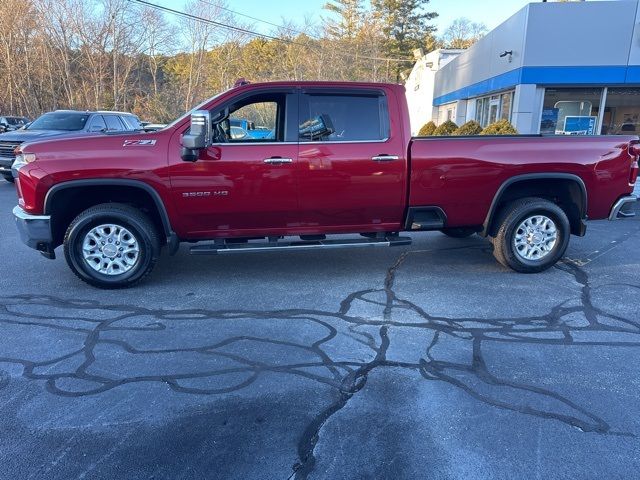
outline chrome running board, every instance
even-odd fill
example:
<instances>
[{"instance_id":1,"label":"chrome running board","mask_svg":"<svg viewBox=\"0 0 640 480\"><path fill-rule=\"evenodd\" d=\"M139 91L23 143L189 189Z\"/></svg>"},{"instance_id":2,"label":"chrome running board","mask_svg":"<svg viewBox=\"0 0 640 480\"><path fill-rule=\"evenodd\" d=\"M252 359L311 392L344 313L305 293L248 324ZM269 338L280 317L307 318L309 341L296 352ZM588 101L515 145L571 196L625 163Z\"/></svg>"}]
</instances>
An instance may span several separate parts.
<instances>
[{"instance_id":1,"label":"chrome running board","mask_svg":"<svg viewBox=\"0 0 640 480\"><path fill-rule=\"evenodd\" d=\"M195 255L228 254L243 253L272 252L323 249L351 248L374 247L385 247L410 245L413 240L409 237L397 237L395 236L378 239L355 239L333 240L301 241L283 241L256 243L233 243L215 244L197 245L190 248L190 254Z\"/></svg>"}]
</instances>

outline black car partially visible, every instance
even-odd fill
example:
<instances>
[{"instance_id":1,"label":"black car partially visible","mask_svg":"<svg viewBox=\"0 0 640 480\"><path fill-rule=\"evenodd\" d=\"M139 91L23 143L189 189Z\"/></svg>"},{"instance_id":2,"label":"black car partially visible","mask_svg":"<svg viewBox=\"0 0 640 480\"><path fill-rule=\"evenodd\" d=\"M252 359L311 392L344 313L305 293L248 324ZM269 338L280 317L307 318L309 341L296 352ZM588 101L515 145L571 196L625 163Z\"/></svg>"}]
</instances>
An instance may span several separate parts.
<instances>
[{"instance_id":1,"label":"black car partially visible","mask_svg":"<svg viewBox=\"0 0 640 480\"><path fill-rule=\"evenodd\" d=\"M28 123L29 119L25 117L15 116L0 116L0 133L16 130L22 127Z\"/></svg>"},{"instance_id":2,"label":"black car partially visible","mask_svg":"<svg viewBox=\"0 0 640 480\"><path fill-rule=\"evenodd\" d=\"M135 115L126 112L94 111L58 110L42 115L24 128L0 134L0 175L10 182L14 180L11 171L11 167L15 158L14 150L23 143L55 136L69 136L83 134L96 134L112 132L137 131L142 129L139 120Z\"/></svg>"}]
</instances>

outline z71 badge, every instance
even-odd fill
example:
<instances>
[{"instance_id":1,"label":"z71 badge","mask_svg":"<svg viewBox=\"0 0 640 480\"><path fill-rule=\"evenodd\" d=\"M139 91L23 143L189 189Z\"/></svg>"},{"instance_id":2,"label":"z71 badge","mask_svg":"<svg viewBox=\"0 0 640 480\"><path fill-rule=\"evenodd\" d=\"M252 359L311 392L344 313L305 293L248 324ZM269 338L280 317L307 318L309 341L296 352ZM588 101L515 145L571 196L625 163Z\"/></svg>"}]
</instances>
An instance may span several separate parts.
<instances>
[{"instance_id":1,"label":"z71 badge","mask_svg":"<svg viewBox=\"0 0 640 480\"><path fill-rule=\"evenodd\" d=\"M153 146L156 144L156 140L146 139L144 140L125 140L123 144L123 147L132 146Z\"/></svg>"}]
</instances>

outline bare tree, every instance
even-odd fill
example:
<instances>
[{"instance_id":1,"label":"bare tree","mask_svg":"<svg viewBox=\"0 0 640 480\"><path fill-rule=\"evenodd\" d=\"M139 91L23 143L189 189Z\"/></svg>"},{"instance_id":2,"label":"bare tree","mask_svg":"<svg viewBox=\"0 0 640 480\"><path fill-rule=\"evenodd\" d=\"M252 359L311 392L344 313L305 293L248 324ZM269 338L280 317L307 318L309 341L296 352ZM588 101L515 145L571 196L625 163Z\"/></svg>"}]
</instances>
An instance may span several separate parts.
<instances>
[{"instance_id":1,"label":"bare tree","mask_svg":"<svg viewBox=\"0 0 640 480\"><path fill-rule=\"evenodd\" d=\"M487 32L486 24L473 22L466 18L462 17L453 21L451 25L446 28L442 36L442 42L446 48L452 48L459 49L468 48L484 36Z\"/></svg>"},{"instance_id":2,"label":"bare tree","mask_svg":"<svg viewBox=\"0 0 640 480\"><path fill-rule=\"evenodd\" d=\"M131 110L148 120L168 121L204 99L232 85L239 76L256 81L280 79L366 80L383 81L396 79L397 59L389 59L388 40L383 33L396 13L407 10L399 0L377 0L376 6L384 5L385 16L362 0L330 0L326 7L331 16L319 25L307 20L300 26L284 20L280 26L244 15L236 15L223 0L189 0L179 9L195 18L176 17L178 21L169 20L169 12L130 0L22 0L3 3L0 7L0 79L4 91L0 98L0 114L14 113L34 116L58 108ZM416 41L420 31L413 29L411 41ZM238 20L238 16L258 23L246 24ZM425 4L427 0L412 0L414 5Z\"/></svg>"}]
</instances>

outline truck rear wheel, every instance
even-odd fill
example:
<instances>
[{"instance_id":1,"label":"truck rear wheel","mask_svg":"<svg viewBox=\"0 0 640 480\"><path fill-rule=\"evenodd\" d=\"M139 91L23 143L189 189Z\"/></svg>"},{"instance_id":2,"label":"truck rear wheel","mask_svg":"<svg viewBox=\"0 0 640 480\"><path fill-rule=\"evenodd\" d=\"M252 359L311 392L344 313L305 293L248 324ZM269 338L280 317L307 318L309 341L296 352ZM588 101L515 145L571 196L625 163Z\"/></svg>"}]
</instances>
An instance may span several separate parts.
<instances>
[{"instance_id":1,"label":"truck rear wheel","mask_svg":"<svg viewBox=\"0 0 640 480\"><path fill-rule=\"evenodd\" d=\"M564 254L569 243L570 229L570 224L566 214L559 206L547 200L534 197L530 197L517 200L509 204L502 210L498 219L498 228L493 240L495 258L502 264L516 271L524 273L535 273L543 271L554 265Z\"/></svg>"},{"instance_id":2,"label":"truck rear wheel","mask_svg":"<svg viewBox=\"0 0 640 480\"><path fill-rule=\"evenodd\" d=\"M96 287L109 289L130 287L145 278L153 269L160 253L160 243L157 231L151 220L140 210L123 204L109 203L92 207L79 214L70 224L64 237L64 250L66 261L73 272L82 280Z\"/></svg>"},{"instance_id":3,"label":"truck rear wheel","mask_svg":"<svg viewBox=\"0 0 640 480\"><path fill-rule=\"evenodd\" d=\"M12 175L10 174L2 174L2 175L7 182L14 183L14 179Z\"/></svg>"}]
</instances>

